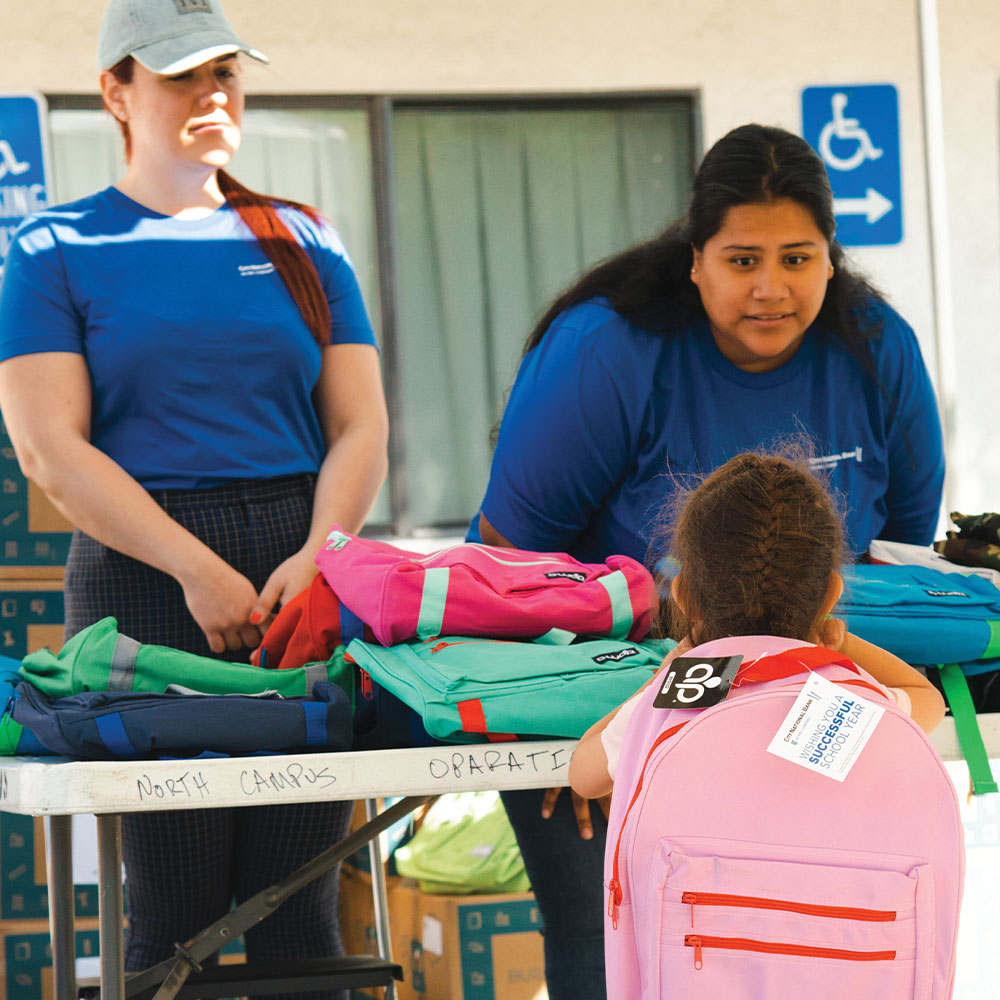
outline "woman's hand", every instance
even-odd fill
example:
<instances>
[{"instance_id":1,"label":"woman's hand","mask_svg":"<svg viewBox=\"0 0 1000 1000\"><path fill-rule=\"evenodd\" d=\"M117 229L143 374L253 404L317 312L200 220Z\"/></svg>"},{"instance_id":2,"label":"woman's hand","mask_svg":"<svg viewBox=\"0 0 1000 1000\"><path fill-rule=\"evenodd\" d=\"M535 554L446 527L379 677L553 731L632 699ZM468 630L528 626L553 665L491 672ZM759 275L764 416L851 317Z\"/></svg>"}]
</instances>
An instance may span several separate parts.
<instances>
[{"instance_id":1,"label":"woman's hand","mask_svg":"<svg viewBox=\"0 0 1000 1000\"><path fill-rule=\"evenodd\" d=\"M590 802L596 800L606 820L609 815L611 796L607 795L592 801L571 790L572 804L581 838L586 839L592 839L594 835L590 811ZM556 801L563 790L560 786L545 790L541 811L542 817L548 819L554 811Z\"/></svg>"},{"instance_id":2,"label":"woman's hand","mask_svg":"<svg viewBox=\"0 0 1000 1000\"><path fill-rule=\"evenodd\" d=\"M268 578L252 611L249 620L255 624L259 624L262 634L273 618L277 605L285 605L305 589L310 586L318 571L315 562L315 551L306 547L277 566Z\"/></svg>"},{"instance_id":3,"label":"woman's hand","mask_svg":"<svg viewBox=\"0 0 1000 1000\"><path fill-rule=\"evenodd\" d=\"M259 645L266 623L251 624L250 616L258 601L257 594L250 580L217 557L210 566L201 566L179 579L188 609L203 632L213 653L234 652L242 648L252 649Z\"/></svg>"}]
</instances>

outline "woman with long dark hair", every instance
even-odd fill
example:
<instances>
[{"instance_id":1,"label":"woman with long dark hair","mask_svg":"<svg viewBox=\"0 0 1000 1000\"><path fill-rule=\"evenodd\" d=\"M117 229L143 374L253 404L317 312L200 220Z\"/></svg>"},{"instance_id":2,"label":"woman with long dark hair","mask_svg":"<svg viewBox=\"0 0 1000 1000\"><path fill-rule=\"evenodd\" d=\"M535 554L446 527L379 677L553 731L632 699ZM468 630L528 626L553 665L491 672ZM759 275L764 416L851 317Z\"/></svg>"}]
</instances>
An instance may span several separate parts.
<instances>
[{"instance_id":1,"label":"woman with long dark hair","mask_svg":"<svg viewBox=\"0 0 1000 1000\"><path fill-rule=\"evenodd\" d=\"M747 124L728 133L709 150L697 171L687 214L660 235L594 267L552 304L531 334L501 422L489 481L469 538L526 549L567 551L585 561L599 561L616 552L655 562L660 553L651 552L658 516L678 485L708 473L739 453L777 445L790 435L809 435L815 450L812 466L845 501L848 548L861 554L875 537L927 544L932 538L940 506L944 467L941 429L933 390L913 332L866 280L853 271L836 241L833 199L823 163L803 139L779 128ZM522 791L502 793L543 917L549 994L552 1000L600 998L604 995L602 935L604 816L576 795Z\"/></svg>"},{"instance_id":2,"label":"woman with long dark hair","mask_svg":"<svg viewBox=\"0 0 1000 1000\"><path fill-rule=\"evenodd\" d=\"M243 101L240 60L265 58L240 40L215 1L183 4L171 0L110 0L101 25L99 51L102 97L124 135L127 169L119 183L87 198L40 212L21 225L7 261L0 304L0 404L21 466L76 527L65 574L66 636L109 614L117 618L120 632L141 641L244 662L278 607L307 586L316 572L313 560L332 522L360 530L385 475L387 424L375 337L346 251L329 223L310 207L250 192L224 171L239 144ZM131 815L122 822L129 915L125 967L136 971L158 962L241 900L272 884L341 837L349 824L350 802ZM339 955L335 872L306 888L245 937L249 957L259 960Z\"/></svg>"}]
</instances>

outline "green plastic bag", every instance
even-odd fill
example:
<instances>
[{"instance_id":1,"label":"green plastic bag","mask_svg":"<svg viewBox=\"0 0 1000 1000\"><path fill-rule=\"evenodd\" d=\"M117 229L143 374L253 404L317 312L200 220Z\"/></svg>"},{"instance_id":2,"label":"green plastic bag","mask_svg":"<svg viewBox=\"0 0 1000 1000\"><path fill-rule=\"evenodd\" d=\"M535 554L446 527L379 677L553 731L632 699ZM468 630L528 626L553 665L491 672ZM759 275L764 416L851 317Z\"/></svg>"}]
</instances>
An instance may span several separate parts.
<instances>
[{"instance_id":1,"label":"green plastic bag","mask_svg":"<svg viewBox=\"0 0 1000 1000\"><path fill-rule=\"evenodd\" d=\"M428 810L419 829L412 839L394 851L396 870L402 875L417 880L422 892L439 894L508 893L523 893L531 890L516 840L497 791L477 791L441 796Z\"/></svg>"},{"instance_id":2,"label":"green plastic bag","mask_svg":"<svg viewBox=\"0 0 1000 1000\"><path fill-rule=\"evenodd\" d=\"M254 694L272 690L285 697L302 697L310 695L317 680L328 680L340 686L354 703L354 668L344 660L344 646L338 647L329 661L286 670L274 670L241 663L232 663L153 644L142 644L119 633L116 618L106 617L82 630L64 644L58 655L45 648L23 658L20 675L49 697L63 697L87 691L117 690L161 693L173 684L207 694Z\"/></svg>"}]
</instances>

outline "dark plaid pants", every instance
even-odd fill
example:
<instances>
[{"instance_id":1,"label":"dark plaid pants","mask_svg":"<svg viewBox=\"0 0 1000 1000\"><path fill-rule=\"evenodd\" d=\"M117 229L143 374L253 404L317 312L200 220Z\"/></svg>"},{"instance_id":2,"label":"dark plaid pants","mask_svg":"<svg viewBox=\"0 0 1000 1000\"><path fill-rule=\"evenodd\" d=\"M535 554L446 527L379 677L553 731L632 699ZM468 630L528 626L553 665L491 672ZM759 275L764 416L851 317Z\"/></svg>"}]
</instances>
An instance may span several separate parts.
<instances>
[{"instance_id":1,"label":"dark plaid pants","mask_svg":"<svg viewBox=\"0 0 1000 1000\"><path fill-rule=\"evenodd\" d=\"M352 802L140 813L123 816L122 835L130 923L126 935L126 970L139 971L172 956L175 943L187 941L228 911L234 898L238 903L273 884L347 834ZM211 489L151 491L165 511L242 573L260 590L274 567L301 547L309 530L314 476L258 482L249 481ZM120 632L138 640L211 656L206 639L188 612L180 585L168 575L106 547L77 530L72 541L65 575L66 639L103 616L116 616ZM338 869L307 885L244 936L249 961L323 957L343 954L337 915ZM333 1000L347 994L314 991L307 994L280 994L283 999ZM248 650L222 657L247 663Z\"/></svg>"}]
</instances>

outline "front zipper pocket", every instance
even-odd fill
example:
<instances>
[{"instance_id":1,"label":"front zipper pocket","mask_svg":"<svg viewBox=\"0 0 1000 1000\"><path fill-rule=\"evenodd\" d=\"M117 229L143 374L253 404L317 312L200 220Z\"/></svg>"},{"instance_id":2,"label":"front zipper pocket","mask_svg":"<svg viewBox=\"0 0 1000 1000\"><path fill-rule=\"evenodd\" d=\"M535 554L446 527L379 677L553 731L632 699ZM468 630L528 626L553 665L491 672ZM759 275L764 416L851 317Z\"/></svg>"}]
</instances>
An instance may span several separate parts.
<instances>
[{"instance_id":1,"label":"front zipper pocket","mask_svg":"<svg viewBox=\"0 0 1000 1000\"><path fill-rule=\"evenodd\" d=\"M894 921L896 917L896 910L878 910L865 908L827 905L790 900L775 899L770 897L704 892L682 892L682 903L689 904L691 908L692 928L694 924L694 906L710 906L733 907L748 909L776 910L835 919L843 919L875 922Z\"/></svg>"},{"instance_id":2,"label":"front zipper pocket","mask_svg":"<svg viewBox=\"0 0 1000 1000\"><path fill-rule=\"evenodd\" d=\"M684 946L693 948L695 970L703 969L703 948L750 952L772 955L783 955L808 958L819 958L846 961L894 961L897 953L893 950L881 951L866 951L815 946L799 945L784 942L762 941L744 938L692 935L685 935Z\"/></svg>"},{"instance_id":3,"label":"front zipper pocket","mask_svg":"<svg viewBox=\"0 0 1000 1000\"><path fill-rule=\"evenodd\" d=\"M916 986L917 914L923 912L932 887L922 860L828 849L785 847L700 838L663 839L645 892L656 894L660 916L659 934L639 960L658 969L658 989L681 996L703 992L735 999L789 996L849 997L853 1000L910 999L923 996Z\"/></svg>"}]
</instances>

